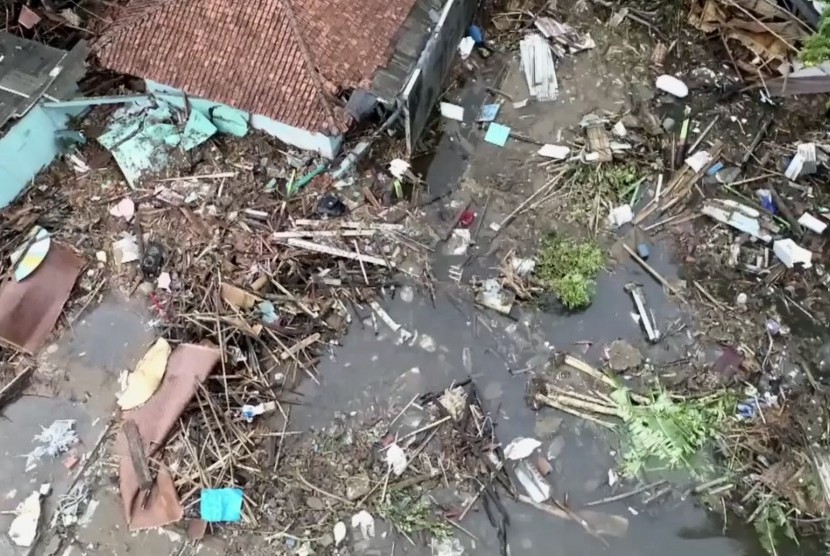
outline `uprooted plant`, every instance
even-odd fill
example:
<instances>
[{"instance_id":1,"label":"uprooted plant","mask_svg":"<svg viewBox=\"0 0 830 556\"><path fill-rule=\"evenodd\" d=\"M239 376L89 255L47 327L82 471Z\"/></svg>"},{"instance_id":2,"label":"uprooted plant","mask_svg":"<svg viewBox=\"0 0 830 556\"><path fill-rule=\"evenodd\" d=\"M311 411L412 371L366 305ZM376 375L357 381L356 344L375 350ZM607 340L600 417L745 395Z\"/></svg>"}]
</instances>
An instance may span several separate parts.
<instances>
[{"instance_id":1,"label":"uprooted plant","mask_svg":"<svg viewBox=\"0 0 830 556\"><path fill-rule=\"evenodd\" d=\"M550 235L543 240L539 253L539 260L536 273L545 286L557 296L565 307L572 310L587 307L592 302L595 291L595 280L603 264L603 253L594 242L581 242L558 235Z\"/></svg>"},{"instance_id":2,"label":"uprooted plant","mask_svg":"<svg viewBox=\"0 0 830 556\"><path fill-rule=\"evenodd\" d=\"M588 394L568 391L551 384L542 384L535 393L535 401L587 419L622 433L622 473L632 478L647 469L663 468L670 469L683 467L698 475L694 459L708 443L719 437L727 419L734 414L735 401L726 391L699 398L686 398L674 395L659 386L648 396L640 395L574 357L566 356L563 363L600 380L612 388L611 394ZM617 417L622 423L612 422L596 415Z\"/></svg>"}]
</instances>

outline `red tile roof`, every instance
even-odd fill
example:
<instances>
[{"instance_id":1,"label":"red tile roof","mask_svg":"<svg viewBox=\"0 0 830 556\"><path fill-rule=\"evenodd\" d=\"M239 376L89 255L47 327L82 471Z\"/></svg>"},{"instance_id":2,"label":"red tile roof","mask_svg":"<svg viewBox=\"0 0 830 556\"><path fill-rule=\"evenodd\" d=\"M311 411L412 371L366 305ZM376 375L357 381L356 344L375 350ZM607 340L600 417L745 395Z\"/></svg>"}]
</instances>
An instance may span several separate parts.
<instances>
[{"instance_id":1,"label":"red tile roof","mask_svg":"<svg viewBox=\"0 0 830 556\"><path fill-rule=\"evenodd\" d=\"M118 15L114 23L97 42L95 49L102 64L109 69L147 79L183 90L188 94L220 102L294 126L326 133L336 133L345 129L348 117L330 102L330 95L340 87L368 86L374 71L388 61L396 34L417 0L132 0Z\"/></svg>"}]
</instances>

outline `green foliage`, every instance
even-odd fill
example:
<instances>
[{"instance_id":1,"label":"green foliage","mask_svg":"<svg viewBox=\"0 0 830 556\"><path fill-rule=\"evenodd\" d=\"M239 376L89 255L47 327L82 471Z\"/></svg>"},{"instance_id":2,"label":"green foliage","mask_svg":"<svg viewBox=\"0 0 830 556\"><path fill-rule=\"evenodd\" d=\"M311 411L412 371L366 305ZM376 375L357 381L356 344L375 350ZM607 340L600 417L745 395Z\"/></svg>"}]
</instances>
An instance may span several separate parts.
<instances>
[{"instance_id":1,"label":"green foliage","mask_svg":"<svg viewBox=\"0 0 830 556\"><path fill-rule=\"evenodd\" d=\"M621 388L612 393L612 398L616 403L625 428L623 458L623 473L627 476L636 476L648 466L656 463L668 468L685 467L695 473L692 459L706 443L719 435L725 420L734 413L735 401L726 394L699 399L674 401L666 391L659 390L648 404L632 404L627 388Z\"/></svg>"},{"instance_id":2,"label":"green foliage","mask_svg":"<svg viewBox=\"0 0 830 556\"><path fill-rule=\"evenodd\" d=\"M830 12L825 12L819 24L818 30L805 41L800 54L803 62L807 65L816 65L826 61L830 60Z\"/></svg>"},{"instance_id":3,"label":"green foliage","mask_svg":"<svg viewBox=\"0 0 830 556\"><path fill-rule=\"evenodd\" d=\"M755 519L754 526L758 534L762 546L766 552L772 556L779 556L776 539L780 538L781 534L785 535L798 544L798 540L795 532L786 514L785 506L777 498L773 498L764 502L765 505Z\"/></svg>"},{"instance_id":4,"label":"green foliage","mask_svg":"<svg viewBox=\"0 0 830 556\"><path fill-rule=\"evenodd\" d=\"M603 265L603 255L600 249L592 242L579 243L571 239L552 234L543 240L539 255L539 262L537 266L537 274L547 288L553 292L568 309L579 309L590 305L595 292L595 279Z\"/></svg>"},{"instance_id":5,"label":"green foliage","mask_svg":"<svg viewBox=\"0 0 830 556\"><path fill-rule=\"evenodd\" d=\"M379 510L379 514L396 529L405 535L411 536L417 533L424 533L439 540L449 537L451 533L451 527L448 523L433 515L430 503L422 496L405 492L391 492Z\"/></svg>"}]
</instances>

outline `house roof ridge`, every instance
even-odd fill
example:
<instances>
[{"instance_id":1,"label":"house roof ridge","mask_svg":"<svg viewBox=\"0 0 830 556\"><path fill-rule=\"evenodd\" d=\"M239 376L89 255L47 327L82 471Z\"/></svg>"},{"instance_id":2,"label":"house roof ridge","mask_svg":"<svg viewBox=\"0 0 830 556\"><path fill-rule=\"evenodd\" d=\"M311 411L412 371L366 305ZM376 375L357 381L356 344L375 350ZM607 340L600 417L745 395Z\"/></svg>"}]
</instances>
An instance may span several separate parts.
<instances>
[{"instance_id":1,"label":"house roof ridge","mask_svg":"<svg viewBox=\"0 0 830 556\"><path fill-rule=\"evenodd\" d=\"M304 59L309 73L314 83L319 100L329 120L329 124L336 130L341 130L342 126L339 123L327 95L324 82L315 59L313 58L306 42L306 38L302 32L298 23L294 7L290 0L280 0L288 16L290 25L301 52Z\"/></svg>"}]
</instances>

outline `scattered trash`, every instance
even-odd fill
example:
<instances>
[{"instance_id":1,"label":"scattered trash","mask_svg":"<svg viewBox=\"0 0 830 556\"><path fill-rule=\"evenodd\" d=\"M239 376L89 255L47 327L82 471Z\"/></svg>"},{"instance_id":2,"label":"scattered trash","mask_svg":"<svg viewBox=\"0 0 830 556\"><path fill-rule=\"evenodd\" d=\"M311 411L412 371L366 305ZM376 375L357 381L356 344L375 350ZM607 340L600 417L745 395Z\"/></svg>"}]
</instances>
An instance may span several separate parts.
<instances>
[{"instance_id":1,"label":"scattered trash","mask_svg":"<svg viewBox=\"0 0 830 556\"><path fill-rule=\"evenodd\" d=\"M565 160L569 157L571 149L569 147L551 144L546 144L539 149L538 154L544 157L560 160Z\"/></svg>"},{"instance_id":2,"label":"scattered trash","mask_svg":"<svg viewBox=\"0 0 830 556\"><path fill-rule=\"evenodd\" d=\"M807 175L815 173L817 169L817 155L815 143L806 143L797 145L797 151L790 162L785 172L785 176L789 179L794 181L799 177L803 175Z\"/></svg>"},{"instance_id":3,"label":"scattered trash","mask_svg":"<svg viewBox=\"0 0 830 556\"><path fill-rule=\"evenodd\" d=\"M446 244L446 254L453 256L466 256L472 238L469 228L454 228L452 233Z\"/></svg>"},{"instance_id":4,"label":"scattered trash","mask_svg":"<svg viewBox=\"0 0 830 556\"><path fill-rule=\"evenodd\" d=\"M15 279L19 282L23 281L37 269L46 258L49 252L51 245L51 238L47 230L39 226L34 226L27 235L22 245L11 254L10 259L14 272Z\"/></svg>"},{"instance_id":5,"label":"scattered trash","mask_svg":"<svg viewBox=\"0 0 830 556\"><path fill-rule=\"evenodd\" d=\"M258 297L234 285L226 283L221 283L221 297L231 308L246 310L253 308L260 300Z\"/></svg>"},{"instance_id":6,"label":"scattered trash","mask_svg":"<svg viewBox=\"0 0 830 556\"><path fill-rule=\"evenodd\" d=\"M514 258L511 261L511 268L519 277L526 277L532 273L536 266L536 260L529 258Z\"/></svg>"},{"instance_id":7,"label":"scattered trash","mask_svg":"<svg viewBox=\"0 0 830 556\"><path fill-rule=\"evenodd\" d=\"M811 268L812 264L812 252L799 246L791 239L786 239L782 240L778 240L773 243L773 251L778 259L782 261L787 268L792 268L798 264L803 266L803 268Z\"/></svg>"},{"instance_id":8,"label":"scattered trash","mask_svg":"<svg viewBox=\"0 0 830 556\"><path fill-rule=\"evenodd\" d=\"M489 124L484 140L489 143L493 144L500 147L504 147L509 137L511 131L509 127L493 122Z\"/></svg>"},{"instance_id":9,"label":"scattered trash","mask_svg":"<svg viewBox=\"0 0 830 556\"><path fill-rule=\"evenodd\" d=\"M535 26L545 37L554 41L550 46L557 54L560 58L568 54L574 54L584 50L596 48L596 44L589 34L582 34L576 31L571 25L559 22L549 17L537 17L534 21Z\"/></svg>"},{"instance_id":10,"label":"scattered trash","mask_svg":"<svg viewBox=\"0 0 830 556\"><path fill-rule=\"evenodd\" d=\"M475 219L476 214L472 211L468 209L468 210L463 211L459 219L458 224L463 228L469 228L473 223Z\"/></svg>"},{"instance_id":11,"label":"scattered trash","mask_svg":"<svg viewBox=\"0 0 830 556\"><path fill-rule=\"evenodd\" d=\"M812 231L817 234L823 234L827 227L827 223L825 221L815 217L809 213L805 212L798 220L799 224Z\"/></svg>"},{"instance_id":12,"label":"scattered trash","mask_svg":"<svg viewBox=\"0 0 830 556\"><path fill-rule=\"evenodd\" d=\"M395 476L400 476L405 470L407 466L407 459L405 453L401 447L395 443L391 443L386 449L386 461Z\"/></svg>"},{"instance_id":13,"label":"scattered trash","mask_svg":"<svg viewBox=\"0 0 830 556\"><path fill-rule=\"evenodd\" d=\"M265 300L259 303L257 307L261 314L262 322L269 325L279 323L279 314L276 309L274 305L271 301Z\"/></svg>"},{"instance_id":14,"label":"scattered trash","mask_svg":"<svg viewBox=\"0 0 830 556\"><path fill-rule=\"evenodd\" d=\"M60 456L67 451L78 442L78 435L74 428L76 420L56 420L47 428L33 438L33 441L38 442L45 445L38 446L26 456L26 462L25 469L27 472L35 469L39 461L42 457L47 455L53 458Z\"/></svg>"},{"instance_id":15,"label":"scattered trash","mask_svg":"<svg viewBox=\"0 0 830 556\"><path fill-rule=\"evenodd\" d=\"M696 172L702 171L705 167L711 163L712 157L710 153L706 151L699 151L685 159L685 163Z\"/></svg>"},{"instance_id":16,"label":"scattered trash","mask_svg":"<svg viewBox=\"0 0 830 556\"><path fill-rule=\"evenodd\" d=\"M608 133L605 128L606 120L592 113L585 116L581 120L580 125L586 132L589 154L584 158L588 162L609 162L613 160L613 156Z\"/></svg>"},{"instance_id":17,"label":"scattered trash","mask_svg":"<svg viewBox=\"0 0 830 556\"><path fill-rule=\"evenodd\" d=\"M539 101L554 101L558 96L558 84L553 57L549 43L539 34L532 33L525 36L520 42L521 63L526 80L530 96Z\"/></svg>"},{"instance_id":18,"label":"scattered trash","mask_svg":"<svg viewBox=\"0 0 830 556\"><path fill-rule=\"evenodd\" d=\"M496 103L494 104L486 104L482 105L481 109L477 117L476 121L480 123L483 122L493 122L496 118L501 108L501 104Z\"/></svg>"},{"instance_id":19,"label":"scattered trash","mask_svg":"<svg viewBox=\"0 0 830 556\"><path fill-rule=\"evenodd\" d=\"M201 519L208 523L228 522L233 523L241 521L242 517L242 506L244 497L243 490L236 488L220 488L216 489L202 489L200 499L200 515Z\"/></svg>"},{"instance_id":20,"label":"scattered trash","mask_svg":"<svg viewBox=\"0 0 830 556\"><path fill-rule=\"evenodd\" d=\"M464 553L464 547L458 539L454 537L448 538L440 538L442 539L432 538L430 542L431 555L435 556L462 556Z\"/></svg>"},{"instance_id":21,"label":"scattered trash","mask_svg":"<svg viewBox=\"0 0 830 556\"><path fill-rule=\"evenodd\" d=\"M760 212L753 208L740 203L731 199L715 199L703 205L702 213L711 217L740 231L751 235L765 242L769 242L773 239L771 235L761 231Z\"/></svg>"},{"instance_id":22,"label":"scattered trash","mask_svg":"<svg viewBox=\"0 0 830 556\"><path fill-rule=\"evenodd\" d=\"M656 87L660 90L670 94L678 98L684 98L688 95L689 90L685 83L673 76L665 74L659 76L656 81Z\"/></svg>"},{"instance_id":23,"label":"scattered trash","mask_svg":"<svg viewBox=\"0 0 830 556\"><path fill-rule=\"evenodd\" d=\"M525 460L518 463L515 469L515 474L517 479L533 501L537 503L542 503L550 498L550 485L533 465L531 465Z\"/></svg>"},{"instance_id":24,"label":"scattered trash","mask_svg":"<svg viewBox=\"0 0 830 556\"><path fill-rule=\"evenodd\" d=\"M475 46L475 42L473 38L468 36L466 36L461 39L458 48L459 55L462 60L466 60L472 52Z\"/></svg>"},{"instance_id":25,"label":"scattered trash","mask_svg":"<svg viewBox=\"0 0 830 556\"><path fill-rule=\"evenodd\" d=\"M476 302L485 307L490 308L508 316L515 300L515 293L504 289L496 279L491 278L484 281L482 289L476 296Z\"/></svg>"},{"instance_id":26,"label":"scattered trash","mask_svg":"<svg viewBox=\"0 0 830 556\"><path fill-rule=\"evenodd\" d=\"M392 160L389 164L389 169L391 174L398 179L402 179L407 176L410 172L411 167L410 163L400 158L397 158Z\"/></svg>"},{"instance_id":27,"label":"scattered trash","mask_svg":"<svg viewBox=\"0 0 830 556\"><path fill-rule=\"evenodd\" d=\"M759 199L761 206L772 214L777 214L778 212L770 190L766 189L759 189L755 191L755 192Z\"/></svg>"},{"instance_id":28,"label":"scattered trash","mask_svg":"<svg viewBox=\"0 0 830 556\"><path fill-rule=\"evenodd\" d=\"M440 102L440 111L442 116L446 118L462 122L464 121L464 108L461 106L445 102Z\"/></svg>"},{"instance_id":29,"label":"scattered trash","mask_svg":"<svg viewBox=\"0 0 830 556\"><path fill-rule=\"evenodd\" d=\"M266 413L275 411L277 408L276 402L266 402L255 405L243 405L241 412L242 418L248 423L252 423L255 417L263 415Z\"/></svg>"},{"instance_id":30,"label":"scattered trash","mask_svg":"<svg viewBox=\"0 0 830 556\"><path fill-rule=\"evenodd\" d=\"M609 226L618 228L633 221L634 216L630 204L625 204L612 208L608 218Z\"/></svg>"},{"instance_id":31,"label":"scattered trash","mask_svg":"<svg viewBox=\"0 0 830 556\"><path fill-rule=\"evenodd\" d=\"M639 257L644 260L648 260L650 253L650 249L647 243L638 243L636 249Z\"/></svg>"},{"instance_id":32,"label":"scattered trash","mask_svg":"<svg viewBox=\"0 0 830 556\"><path fill-rule=\"evenodd\" d=\"M135 370L129 374L127 389L118 397L118 405L123 410L133 409L145 403L157 390L164 376L172 349L169 343L161 337L154 344L145 354L136 366Z\"/></svg>"},{"instance_id":33,"label":"scattered trash","mask_svg":"<svg viewBox=\"0 0 830 556\"><path fill-rule=\"evenodd\" d=\"M541 442L533 438L527 438L519 437L511 441L504 449L504 455L506 459L515 461L524 459L530 456L535 450L541 446Z\"/></svg>"},{"instance_id":34,"label":"scattered trash","mask_svg":"<svg viewBox=\"0 0 830 556\"><path fill-rule=\"evenodd\" d=\"M334 525L333 534L335 546L339 546L340 543L345 539L347 532L346 526L344 522L340 521Z\"/></svg>"},{"instance_id":35,"label":"scattered trash","mask_svg":"<svg viewBox=\"0 0 830 556\"><path fill-rule=\"evenodd\" d=\"M160 289L165 290L169 292L172 284L172 279L170 273L166 272L163 272L159 274L157 281L157 287Z\"/></svg>"},{"instance_id":36,"label":"scattered trash","mask_svg":"<svg viewBox=\"0 0 830 556\"><path fill-rule=\"evenodd\" d=\"M165 256L165 250L158 242L149 242L145 247L143 255L141 259L140 266L142 273L147 277L157 276L163 264Z\"/></svg>"},{"instance_id":37,"label":"scattered trash","mask_svg":"<svg viewBox=\"0 0 830 556\"><path fill-rule=\"evenodd\" d=\"M660 338L660 334L653 316L646 308L645 298L641 286L634 284L630 284L625 287L634 301L639 316L639 320L646 332L648 339L652 342L657 342Z\"/></svg>"},{"instance_id":38,"label":"scattered trash","mask_svg":"<svg viewBox=\"0 0 830 556\"><path fill-rule=\"evenodd\" d=\"M319 199L317 206L317 212L321 217L334 218L343 216L347 210L346 206L341 199L334 195L330 194L326 194Z\"/></svg>"},{"instance_id":39,"label":"scattered trash","mask_svg":"<svg viewBox=\"0 0 830 556\"><path fill-rule=\"evenodd\" d=\"M124 218L127 222L131 222L135 214L135 203L129 198L124 198L116 205L111 208L109 212L112 216L119 218Z\"/></svg>"},{"instance_id":40,"label":"scattered trash","mask_svg":"<svg viewBox=\"0 0 830 556\"><path fill-rule=\"evenodd\" d=\"M626 137L628 133L626 128L622 121L617 121L612 128L612 133L617 137L621 138Z\"/></svg>"},{"instance_id":41,"label":"scattered trash","mask_svg":"<svg viewBox=\"0 0 830 556\"><path fill-rule=\"evenodd\" d=\"M370 539L375 537L375 521L372 515L365 510L361 510L361 511L353 515L351 519L351 524L352 528L360 530L363 539Z\"/></svg>"},{"instance_id":42,"label":"scattered trash","mask_svg":"<svg viewBox=\"0 0 830 556\"><path fill-rule=\"evenodd\" d=\"M39 490L33 492L19 504L15 511L16 516L11 523L9 531L9 536L16 546L25 547L31 547L37 537L39 524L41 513L41 499L49 494L50 490L50 484L43 484Z\"/></svg>"},{"instance_id":43,"label":"scattered trash","mask_svg":"<svg viewBox=\"0 0 830 556\"><path fill-rule=\"evenodd\" d=\"M138 261L140 257L138 245L135 236L129 233L125 232L120 240L117 241L112 244L113 257L116 264L120 266L121 265L133 262Z\"/></svg>"}]
</instances>

